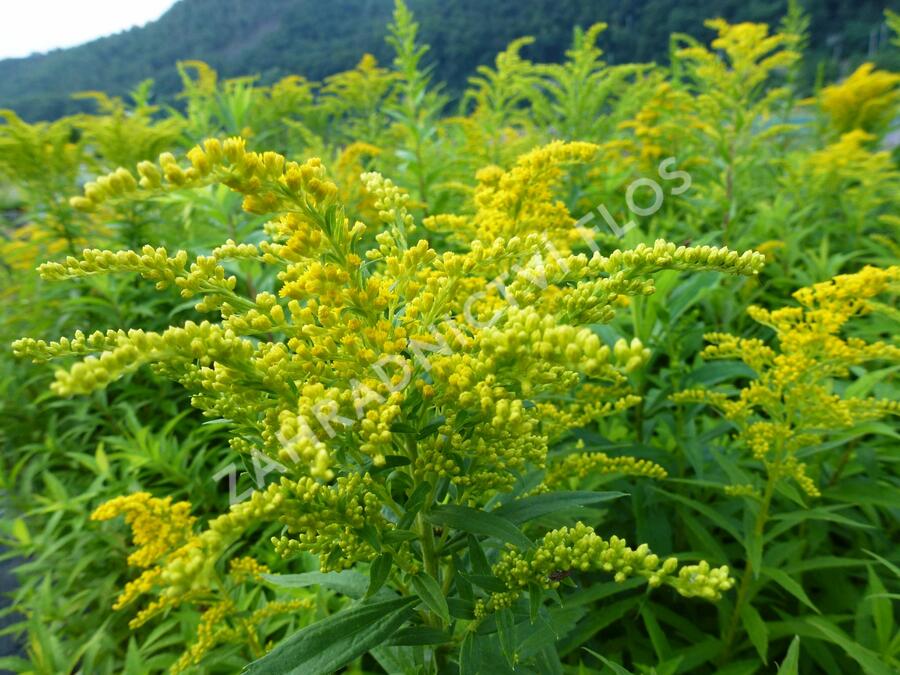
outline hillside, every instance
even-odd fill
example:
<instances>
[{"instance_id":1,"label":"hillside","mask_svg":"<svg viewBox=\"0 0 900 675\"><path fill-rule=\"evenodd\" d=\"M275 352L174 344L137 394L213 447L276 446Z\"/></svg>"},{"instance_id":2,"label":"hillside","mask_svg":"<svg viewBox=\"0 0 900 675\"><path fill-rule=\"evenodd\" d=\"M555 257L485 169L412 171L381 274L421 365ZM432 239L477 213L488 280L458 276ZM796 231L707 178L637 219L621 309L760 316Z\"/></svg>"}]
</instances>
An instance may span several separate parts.
<instances>
[{"instance_id":1,"label":"hillside","mask_svg":"<svg viewBox=\"0 0 900 675\"><path fill-rule=\"evenodd\" d=\"M299 73L315 80L353 66L363 52L371 52L383 62L391 57L383 38L393 5L392 0L335 0L325 3L308 0L181 0L156 22L72 48L0 62L0 108L11 108L27 119L45 119L76 111L84 104L69 98L72 93L91 89L122 94L146 77L156 80L155 91L166 98L180 89L175 63L184 59L203 59L226 76L258 74L269 80L287 73ZM569 40L572 27L605 20L611 27L601 41L610 62L665 61L670 33L682 32L706 39L701 20L715 14L731 20L749 20L777 23L785 9L785 0L726 0L698 5L669 0L493 0L490 4L479 0L408 0L422 27L421 37L431 45L438 78L458 90L477 65L491 60L511 39L528 34L538 38L525 54L535 60L558 60ZM833 77L884 43L880 27L887 0L833 0L828 3L805 0L811 19L810 81L817 63L824 63Z\"/></svg>"}]
</instances>

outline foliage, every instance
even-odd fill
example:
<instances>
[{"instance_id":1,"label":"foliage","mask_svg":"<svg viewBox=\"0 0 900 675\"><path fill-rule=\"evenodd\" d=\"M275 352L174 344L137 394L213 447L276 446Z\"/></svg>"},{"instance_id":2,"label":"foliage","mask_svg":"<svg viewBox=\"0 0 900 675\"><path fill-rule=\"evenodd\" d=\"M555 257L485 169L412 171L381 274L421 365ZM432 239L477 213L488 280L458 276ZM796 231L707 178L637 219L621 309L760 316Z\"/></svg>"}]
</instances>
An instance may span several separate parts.
<instances>
[{"instance_id":1,"label":"foliage","mask_svg":"<svg viewBox=\"0 0 900 675\"><path fill-rule=\"evenodd\" d=\"M155 105L147 82L127 96L89 92L97 111L31 125L7 110L0 125L0 183L5 207L0 253L0 340L14 347L0 353L0 437L7 502L1 523L6 557L18 559L9 632L23 639L23 655L0 658L0 666L17 672L390 673L890 673L900 667L894 607L898 589L896 430L899 166L885 143L896 130L897 75L870 64L807 95L802 83L821 14L792 2L780 26L711 20L712 42L673 34L668 65L606 63L625 33L615 20L574 29L566 53L550 60L525 36L476 69L455 108L443 84L448 46L432 32L438 11L414 14L398 1L382 48L356 41L346 71L229 79L199 60L178 64L181 108Z\"/></svg>"}]
</instances>

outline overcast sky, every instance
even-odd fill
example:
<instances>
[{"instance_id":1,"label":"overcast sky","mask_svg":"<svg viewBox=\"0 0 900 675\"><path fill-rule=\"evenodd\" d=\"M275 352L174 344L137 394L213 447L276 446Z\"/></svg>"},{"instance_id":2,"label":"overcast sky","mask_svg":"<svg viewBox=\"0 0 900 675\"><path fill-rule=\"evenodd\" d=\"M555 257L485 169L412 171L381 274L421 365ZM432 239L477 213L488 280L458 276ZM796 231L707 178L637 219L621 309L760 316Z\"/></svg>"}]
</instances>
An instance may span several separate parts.
<instances>
[{"instance_id":1,"label":"overcast sky","mask_svg":"<svg viewBox=\"0 0 900 675\"><path fill-rule=\"evenodd\" d=\"M0 58L26 56L36 52L45 52L55 48L73 46L158 19L176 0L0 0Z\"/></svg>"}]
</instances>

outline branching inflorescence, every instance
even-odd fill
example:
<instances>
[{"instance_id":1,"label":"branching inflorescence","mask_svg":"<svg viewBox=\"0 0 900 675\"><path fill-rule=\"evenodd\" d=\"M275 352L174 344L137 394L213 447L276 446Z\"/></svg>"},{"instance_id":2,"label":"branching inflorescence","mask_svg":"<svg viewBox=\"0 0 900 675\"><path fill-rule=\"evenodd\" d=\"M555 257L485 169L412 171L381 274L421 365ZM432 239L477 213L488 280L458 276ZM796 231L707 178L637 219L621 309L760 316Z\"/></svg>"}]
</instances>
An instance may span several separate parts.
<instances>
[{"instance_id":1,"label":"branching inflorescence","mask_svg":"<svg viewBox=\"0 0 900 675\"><path fill-rule=\"evenodd\" d=\"M425 572L448 587L450 558L435 547L434 533L421 518L435 503L482 507L492 495L509 491L525 471L546 469L549 444L571 427L585 426L637 402L627 375L643 365L650 353L637 339L607 346L587 324L609 322L627 297L653 293L652 273L661 270L709 270L752 275L764 264L761 254L717 248L677 246L663 241L602 255L552 193L567 163L588 161L597 150L592 144L556 142L523 156L509 172L495 167L479 172L474 214L432 217L427 226L453 227L456 250L438 251L420 238L404 192L378 173L361 177L377 208L377 222L354 221L317 158L299 164L273 152L249 152L239 137L224 141L210 140L188 152L189 167L164 153L158 163L141 162L137 177L124 168L88 184L72 206L101 213L111 201L149 199L155 192L194 189L221 183L242 194L245 211L268 215L267 238L257 244L228 242L196 260L158 248L118 252L94 250L40 267L43 278L58 280L118 272L138 273L162 289L173 286L213 318L154 332L136 330L99 332L50 343L26 338L15 343L16 353L39 361L75 356L82 360L57 372L53 390L61 396L90 393L146 364L186 387L205 416L229 421L232 449L282 475L197 533L183 508L160 503L173 536L145 544L142 524L157 501L133 495L100 507L97 519L125 513L134 525L136 544L167 548L139 558L145 572L123 592L120 606L149 591L159 597L134 620L140 622L164 607L213 587L217 561L242 535L261 523L280 522L284 529L272 542L284 557L304 550L318 555L322 570L341 569L389 554L397 573L410 578ZM615 537L607 542L581 524L549 532L533 552L507 548L495 566L495 575L510 590L483 601L482 611L505 604L531 582L551 588L547 575L557 568L608 571L618 580L638 574L652 586L668 583L684 595L715 599L731 585L727 568L711 569L705 562L676 570L675 559L662 562L643 545L633 550ZM630 458L583 453L562 461L574 471L600 470L663 477L664 468ZM272 290L247 294L228 269L234 261L253 261L274 272ZM591 251L578 254L579 240Z\"/></svg>"}]
</instances>

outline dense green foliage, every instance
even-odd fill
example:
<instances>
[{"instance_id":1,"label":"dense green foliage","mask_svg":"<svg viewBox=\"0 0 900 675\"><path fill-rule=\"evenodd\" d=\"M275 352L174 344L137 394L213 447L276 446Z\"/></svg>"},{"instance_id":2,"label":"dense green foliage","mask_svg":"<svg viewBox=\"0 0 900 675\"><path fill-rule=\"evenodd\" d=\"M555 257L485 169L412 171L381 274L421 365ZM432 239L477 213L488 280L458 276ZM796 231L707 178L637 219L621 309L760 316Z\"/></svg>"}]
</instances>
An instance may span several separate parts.
<instances>
[{"instance_id":1,"label":"dense green foliage","mask_svg":"<svg viewBox=\"0 0 900 675\"><path fill-rule=\"evenodd\" d=\"M93 89L121 96L143 79L154 78L156 91L170 104L181 83L173 64L178 60L195 59L206 61L226 77L258 72L266 83L295 72L316 80L353 67L362 52L370 52L383 62L390 57L384 38L391 11L389 0L336 0L328 3L309 0L181 0L158 21L77 47L24 58L0 61L0 107L13 108L25 119L50 119L89 108L69 95ZM561 60L568 45L571 27L603 21L611 26L600 42L612 63L668 62L670 34L684 33L706 41L710 35L701 22L713 15L732 21L760 21L775 25L785 10L784 0L720 0L713 5L672 0L495 0L486 3L481 0L411 0L410 7L420 19L422 40L431 46L437 77L454 92L461 91L475 68L488 62L512 40L523 35L535 35L536 41L524 51L530 59L543 62ZM897 57L888 50L882 15L888 0L845 0L822 2L807 0L802 3L810 17L810 43L801 78L807 87L815 80L820 64L828 80L843 75L865 58L876 59L883 66L897 69Z\"/></svg>"},{"instance_id":2,"label":"dense green foliage","mask_svg":"<svg viewBox=\"0 0 900 675\"><path fill-rule=\"evenodd\" d=\"M359 53L362 39L341 43L349 71L305 71L271 82L222 76L202 61L176 65L182 108L155 107L145 83L125 97L88 93L96 111L33 124L0 110L0 484L7 501L0 523L3 558L19 560L9 617L23 653L0 659L0 668L23 673L371 673L599 675L894 673L900 665L897 601L900 585L898 434L900 351L900 165L885 141L897 128L900 75L868 64L808 92L802 74L814 68L817 15L770 7L772 26L714 21L672 39L669 65L610 63L599 45L625 45L632 35L572 14L565 50L537 58L528 39L516 40L469 75L455 108L439 78L458 66L436 29L443 9L421 14L422 29L398 1L376 58ZM900 50L900 18L890 13L892 57Z\"/></svg>"}]
</instances>

